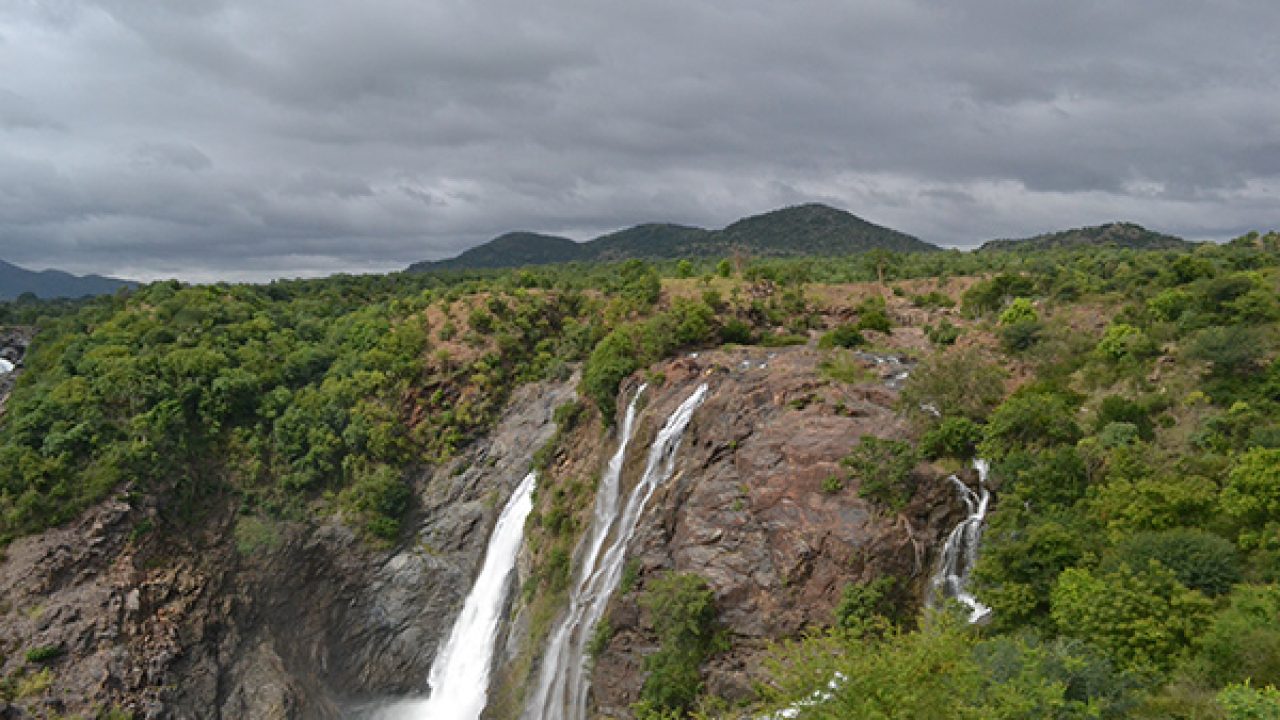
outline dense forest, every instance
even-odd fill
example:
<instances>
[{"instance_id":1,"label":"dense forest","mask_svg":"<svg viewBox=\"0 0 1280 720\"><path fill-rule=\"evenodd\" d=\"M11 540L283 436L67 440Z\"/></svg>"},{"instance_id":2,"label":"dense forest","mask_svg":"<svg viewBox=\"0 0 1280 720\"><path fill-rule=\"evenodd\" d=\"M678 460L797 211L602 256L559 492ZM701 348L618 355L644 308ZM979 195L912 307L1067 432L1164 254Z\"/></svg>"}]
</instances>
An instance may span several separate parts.
<instances>
[{"instance_id":1,"label":"dense forest","mask_svg":"<svg viewBox=\"0 0 1280 720\"><path fill-rule=\"evenodd\" d=\"M253 285L156 283L85 301L0 303L0 325L32 326L37 332L0 425L0 544L56 526L115 491L160 500L158 521L133 528L139 536L180 532L213 506L232 504L241 517L235 531L251 547L265 520L341 517L373 544L396 544L412 507L411 470L450 458L488 428L514 388L527 381L581 372L580 403L563 411L614 417L620 383L676 352L719 346L813 344L830 354L832 378L858 379L843 351L870 346L904 319L886 312L884 297L948 314L925 328L930 344L900 392L901 412L912 421L915 443L850 443L849 467L865 479L858 491L891 513L915 493L920 464L956 471L980 456L990 462L994 497L973 592L992 608L991 621L970 626L956 607L905 613L882 583L846 587L835 624L779 643L751 711L770 718L1280 718L1280 275L1280 234L1181 248L1066 247L1029 251L870 252L831 258L718 258L364 276ZM719 648L714 607L695 577L656 583L644 600L664 617L664 655L635 712L645 718L742 716L698 685L697 666ZM851 283L874 284L882 296L837 314L827 307ZM4 679L0 693L17 693L17 677Z\"/></svg>"}]
</instances>

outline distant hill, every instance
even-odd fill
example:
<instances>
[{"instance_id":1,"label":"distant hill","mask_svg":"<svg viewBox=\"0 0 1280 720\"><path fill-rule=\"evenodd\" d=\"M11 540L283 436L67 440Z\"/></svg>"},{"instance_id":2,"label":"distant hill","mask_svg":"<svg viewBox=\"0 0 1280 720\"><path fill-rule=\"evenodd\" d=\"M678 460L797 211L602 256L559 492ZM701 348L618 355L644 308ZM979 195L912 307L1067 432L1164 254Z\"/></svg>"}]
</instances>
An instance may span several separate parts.
<instances>
[{"instance_id":1,"label":"distant hill","mask_svg":"<svg viewBox=\"0 0 1280 720\"><path fill-rule=\"evenodd\" d=\"M79 276L56 270L32 271L0 260L0 301L15 299L25 293L32 293L41 298L76 298L91 295L111 294L122 287L137 285L133 282L95 275Z\"/></svg>"},{"instance_id":2,"label":"distant hill","mask_svg":"<svg viewBox=\"0 0 1280 720\"><path fill-rule=\"evenodd\" d=\"M701 228L671 224L648 223L605 235L583 244L585 257L597 261L618 261L632 258L655 259L665 259L688 256L695 248L699 248L715 233Z\"/></svg>"},{"instance_id":3,"label":"distant hill","mask_svg":"<svg viewBox=\"0 0 1280 720\"><path fill-rule=\"evenodd\" d=\"M717 231L680 225L653 223L639 225L580 243L565 238L531 233L508 233L448 260L416 263L408 269L413 272L441 269L509 267L579 261L617 261L634 258L654 260L723 256L737 251L759 256L825 255L852 254L875 248L906 252L938 250L935 246L903 233L868 222L847 212L819 204L805 204L745 218Z\"/></svg>"},{"instance_id":4,"label":"distant hill","mask_svg":"<svg viewBox=\"0 0 1280 720\"><path fill-rule=\"evenodd\" d=\"M581 259L581 249L580 244L568 238L529 232L511 232L500 236L484 244L468 249L456 257L434 263L420 263L413 266L409 270L418 269L419 265L429 265L434 269L479 268L495 268L568 262Z\"/></svg>"},{"instance_id":5,"label":"distant hill","mask_svg":"<svg viewBox=\"0 0 1280 720\"><path fill-rule=\"evenodd\" d=\"M1195 243L1173 236L1149 230L1133 223L1118 222L1045 234L1023 239L1008 239L994 240L984 243L978 250L983 251L1003 250L1030 251L1094 246L1101 247L1118 247L1145 250L1170 249L1186 249L1194 247Z\"/></svg>"}]
</instances>

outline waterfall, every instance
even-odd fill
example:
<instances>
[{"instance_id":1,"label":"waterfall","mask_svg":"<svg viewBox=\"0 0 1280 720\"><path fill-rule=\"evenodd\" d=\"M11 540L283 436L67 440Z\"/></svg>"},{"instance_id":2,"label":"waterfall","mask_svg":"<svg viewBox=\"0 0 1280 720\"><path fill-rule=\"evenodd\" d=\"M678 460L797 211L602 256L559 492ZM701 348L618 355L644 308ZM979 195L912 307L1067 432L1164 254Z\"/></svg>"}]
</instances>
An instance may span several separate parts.
<instances>
[{"instance_id":1,"label":"waterfall","mask_svg":"<svg viewBox=\"0 0 1280 720\"><path fill-rule=\"evenodd\" d=\"M685 429L706 395L707 385L703 384L676 409L659 432L649 450L644 474L631 492L619 516L618 501L621 469L634 406L628 410L628 419L622 442L601 484L588 545L570 598L568 611L552 634L543 658L538 687L524 716L531 720L585 720L590 677L586 663L586 645L596 625L603 616L610 598L620 583L627 547L635 531L641 514L657 486L667 481L674 472L676 456ZM604 549L604 542L612 533L612 542Z\"/></svg>"},{"instance_id":2,"label":"waterfall","mask_svg":"<svg viewBox=\"0 0 1280 720\"><path fill-rule=\"evenodd\" d=\"M968 511L968 515L951 531L944 545L936 571L931 581L933 598L955 598L969 609L969 623L976 623L987 619L992 610L980 602L967 588L970 574L977 560L978 548L990 496L986 484L989 468L987 461L975 458L973 465L979 474L978 492L970 488L953 475L948 478L956 487Z\"/></svg>"},{"instance_id":3,"label":"waterfall","mask_svg":"<svg viewBox=\"0 0 1280 720\"><path fill-rule=\"evenodd\" d=\"M481 571L472 588L446 642L438 652L429 674L430 696L426 700L402 702L382 710L377 717L381 720L476 720L486 705L491 664L507 593L509 578L522 542L525 522L532 508L532 494L537 474L531 471L518 486L500 515L489 541Z\"/></svg>"}]
</instances>

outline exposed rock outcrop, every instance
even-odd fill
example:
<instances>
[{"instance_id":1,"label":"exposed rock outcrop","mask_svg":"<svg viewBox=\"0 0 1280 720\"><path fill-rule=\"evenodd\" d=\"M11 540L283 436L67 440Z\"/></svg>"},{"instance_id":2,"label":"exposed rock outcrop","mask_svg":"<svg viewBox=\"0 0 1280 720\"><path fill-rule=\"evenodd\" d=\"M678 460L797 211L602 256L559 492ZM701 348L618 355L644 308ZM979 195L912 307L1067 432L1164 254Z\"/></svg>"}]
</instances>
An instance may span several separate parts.
<instances>
[{"instance_id":1,"label":"exposed rock outcrop","mask_svg":"<svg viewBox=\"0 0 1280 720\"><path fill-rule=\"evenodd\" d=\"M761 678L759 665L768 642L831 624L845 585L887 576L898 579L893 598L911 611L921 600L936 549L961 513L950 485L926 466L918 467L919 489L904 510L895 513L858 496L858 479L839 463L866 435L905 440L910 432L896 408L895 378L905 369L900 363L876 363L873 356L862 357L870 376L866 382L850 384L825 377L819 366L826 353L802 347L781 349L748 348L693 354L653 367L638 430L629 450L622 481L626 488L637 482L649 443L672 410L705 381L711 389L683 439L673 480L658 489L641 520L629 553L639 581L618 591L607 614L613 637L594 657L592 697L596 716L626 718L644 680L643 658L658 648L651 621L637 603L647 580L667 571L692 572L704 577L714 592L720 621L731 636L732 649L713 658L705 670L708 691L730 699L750 698L752 682ZM553 473L563 478L597 473L600 465L587 469L575 448L601 438L597 426L584 428L568 441ZM518 685L529 680L508 675L499 696L519 697ZM618 406L635 392L636 381L624 387ZM508 707L494 717L512 717Z\"/></svg>"},{"instance_id":2,"label":"exposed rock outcrop","mask_svg":"<svg viewBox=\"0 0 1280 720\"><path fill-rule=\"evenodd\" d=\"M464 600L499 508L530 466L532 453L554 433L553 408L573 397L574 380L521 387L494 431L449 465L421 474L412 541L390 551L370 547L336 519L314 524L261 521L251 542L235 526L246 521L229 499L214 502L188 533L149 530L158 521L156 509L125 490L66 526L13 542L0 566L0 676L29 680L47 668L47 687L13 700L6 717L44 716L52 711L89 714L116 706L146 718L344 718L351 706L379 697L422 692L436 648Z\"/></svg>"}]
</instances>

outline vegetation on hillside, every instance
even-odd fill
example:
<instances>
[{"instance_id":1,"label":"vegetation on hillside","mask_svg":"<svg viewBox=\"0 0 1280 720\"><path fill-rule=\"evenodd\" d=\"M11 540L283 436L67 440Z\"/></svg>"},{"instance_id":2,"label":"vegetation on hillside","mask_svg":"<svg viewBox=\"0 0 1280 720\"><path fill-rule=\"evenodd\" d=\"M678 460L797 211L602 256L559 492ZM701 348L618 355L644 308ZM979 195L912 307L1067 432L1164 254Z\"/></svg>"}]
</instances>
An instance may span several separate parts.
<instances>
[{"instance_id":1,"label":"vegetation on hillside","mask_svg":"<svg viewBox=\"0 0 1280 720\"><path fill-rule=\"evenodd\" d=\"M579 243L562 237L523 232L505 234L447 260L416 263L409 268L410 272L466 268L496 268L576 262L584 263L617 262L632 259L659 261L686 258L719 258L732 254L747 256L840 256L876 249L888 252L934 251L937 247L900 232L868 222L849 213L819 204L807 204L778 210L742 219L721 230L709 230L673 224L650 223L639 225Z\"/></svg>"},{"instance_id":2,"label":"vegetation on hillside","mask_svg":"<svg viewBox=\"0 0 1280 720\"><path fill-rule=\"evenodd\" d=\"M0 534L5 540L61 523L113 491L154 497L163 508L161 533L221 503L252 518L338 515L376 541L394 541L413 502L414 469L449 458L491 423L513 387L536 378L565 377L580 363L584 402L556 413L563 437L591 413L614 419L619 385L631 374L674 352L723 343L812 343L829 356L824 372L856 382L847 348L876 343L909 320L929 351L902 391L903 411L915 424L916 446L864 442L851 448L849 466L861 477L878 477L863 492L886 508L901 506L914 489L911 467L925 460L953 467L977 454L991 461L995 496L973 591L994 609L990 625L972 628L942 614L920 622L853 591L836 627L779 645L755 713L792 706L799 717L1272 718L1280 698L1280 404L1280 235L1250 235L1224 245L1171 250L1089 247L1032 252L873 252L834 258L700 258L679 262L336 278L255 286L158 283L85 303L0 303L0 321L39 328L0 428ZM706 587L697 578L646 583L644 607L663 618L662 651L650 664L645 711L666 717L713 707L695 670L721 644ZM591 482L580 479L541 489L528 538L535 557L529 597L557 598L568 584L577 515L590 505ZM945 321L930 325L888 312L886 300Z\"/></svg>"}]
</instances>

